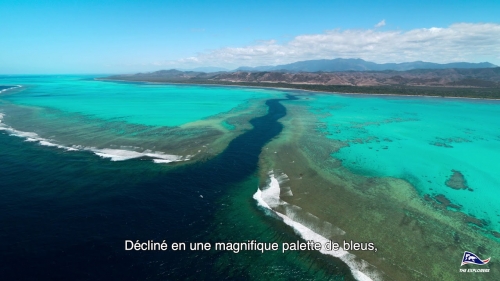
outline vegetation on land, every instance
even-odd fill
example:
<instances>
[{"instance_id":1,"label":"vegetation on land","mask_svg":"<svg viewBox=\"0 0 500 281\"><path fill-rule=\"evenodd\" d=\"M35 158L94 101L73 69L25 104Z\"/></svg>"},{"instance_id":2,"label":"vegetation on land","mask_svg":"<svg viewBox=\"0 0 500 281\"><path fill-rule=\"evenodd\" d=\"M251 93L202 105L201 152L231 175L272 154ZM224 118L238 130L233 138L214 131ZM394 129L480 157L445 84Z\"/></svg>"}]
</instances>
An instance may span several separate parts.
<instances>
[{"instance_id":1,"label":"vegetation on land","mask_svg":"<svg viewBox=\"0 0 500 281\"><path fill-rule=\"evenodd\" d=\"M398 95L421 96L458 97L490 99L500 99L500 88L468 87L448 87L414 86L391 85L383 86L361 86L339 85L292 84L288 83L254 82L239 82L221 81L209 79L198 79L194 78L188 79L168 79L140 77L121 77L113 76L105 80L124 80L134 82L178 83L181 84L199 84L220 85L243 86L270 88L282 88L302 90L336 93L382 94Z\"/></svg>"}]
</instances>

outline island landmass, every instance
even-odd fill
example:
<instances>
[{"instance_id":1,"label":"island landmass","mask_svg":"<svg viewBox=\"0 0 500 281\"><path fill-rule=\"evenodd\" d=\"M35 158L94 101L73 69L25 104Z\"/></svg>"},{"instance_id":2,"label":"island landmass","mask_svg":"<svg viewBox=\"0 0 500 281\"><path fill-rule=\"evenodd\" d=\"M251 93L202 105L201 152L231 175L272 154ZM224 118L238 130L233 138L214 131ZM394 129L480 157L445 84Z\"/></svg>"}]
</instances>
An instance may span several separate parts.
<instances>
[{"instance_id":1,"label":"island landmass","mask_svg":"<svg viewBox=\"0 0 500 281\"><path fill-rule=\"evenodd\" d=\"M500 99L500 67L488 67L484 68L449 68L398 70L336 71L328 72L322 71L312 72L289 70L284 69L264 71L258 70L240 70L245 68L240 68L234 71L225 72L218 72L180 71L175 69L133 74L115 75L98 79L103 80L116 80L138 82L227 85L280 88L337 93L379 94L421 96L456 97L491 99Z\"/></svg>"}]
</instances>

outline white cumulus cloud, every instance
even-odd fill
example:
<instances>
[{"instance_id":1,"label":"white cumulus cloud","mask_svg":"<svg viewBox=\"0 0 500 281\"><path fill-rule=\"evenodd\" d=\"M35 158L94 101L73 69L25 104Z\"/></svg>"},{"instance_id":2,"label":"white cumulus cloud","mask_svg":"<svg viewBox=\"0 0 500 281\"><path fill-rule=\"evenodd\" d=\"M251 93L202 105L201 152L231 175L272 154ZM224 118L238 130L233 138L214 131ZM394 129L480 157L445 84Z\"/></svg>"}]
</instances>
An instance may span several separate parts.
<instances>
[{"instance_id":1,"label":"white cumulus cloud","mask_svg":"<svg viewBox=\"0 0 500 281\"><path fill-rule=\"evenodd\" d=\"M382 20L374 26L376 28L381 27L386 25L385 19Z\"/></svg>"},{"instance_id":2,"label":"white cumulus cloud","mask_svg":"<svg viewBox=\"0 0 500 281\"><path fill-rule=\"evenodd\" d=\"M338 29L330 30L320 34L314 34L300 35L285 43L279 43L273 40L261 41L249 46L221 48L200 53L192 57L176 61L169 61L167 65L192 66L205 65L231 67L244 66L273 65L289 63L302 60L342 58L359 58L380 63L414 61L419 60L442 63L461 61L477 62L485 60L500 65L500 24L492 23L458 23L442 28L435 27L414 29L406 31L394 30L383 31L376 29L350 29L344 30ZM381 21L378 25L385 22Z\"/></svg>"}]
</instances>

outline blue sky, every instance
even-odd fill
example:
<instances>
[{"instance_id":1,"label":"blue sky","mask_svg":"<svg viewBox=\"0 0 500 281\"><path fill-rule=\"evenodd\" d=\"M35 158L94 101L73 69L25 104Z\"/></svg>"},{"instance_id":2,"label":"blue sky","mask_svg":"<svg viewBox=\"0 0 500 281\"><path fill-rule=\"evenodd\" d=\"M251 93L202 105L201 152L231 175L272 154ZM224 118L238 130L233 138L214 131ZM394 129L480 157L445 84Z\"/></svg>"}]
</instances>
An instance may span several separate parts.
<instances>
[{"instance_id":1,"label":"blue sky","mask_svg":"<svg viewBox=\"0 0 500 281\"><path fill-rule=\"evenodd\" d=\"M122 73L174 68L188 68L204 66L215 66L231 68L243 65L271 65L309 59L344 57L357 57L378 62L399 62L415 60L446 62L461 60L476 62L487 61L500 65L500 1L252 1L92 1L0 0L0 74L29 73Z\"/></svg>"}]
</instances>

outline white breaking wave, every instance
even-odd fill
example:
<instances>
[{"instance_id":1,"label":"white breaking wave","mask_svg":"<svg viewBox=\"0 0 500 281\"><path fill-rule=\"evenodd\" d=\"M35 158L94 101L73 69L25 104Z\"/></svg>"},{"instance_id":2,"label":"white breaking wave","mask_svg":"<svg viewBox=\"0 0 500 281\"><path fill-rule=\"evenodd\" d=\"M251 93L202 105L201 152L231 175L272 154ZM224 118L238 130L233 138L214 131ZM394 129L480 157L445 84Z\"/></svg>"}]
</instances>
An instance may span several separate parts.
<instances>
[{"instance_id":1,"label":"white breaking wave","mask_svg":"<svg viewBox=\"0 0 500 281\"><path fill-rule=\"evenodd\" d=\"M54 147L67 150L70 151L74 151L78 150L78 149L57 144L50 142L50 140L41 137L37 134L33 132L26 132L17 130L2 123L3 118L5 115L1 113L0 114L0 131L5 131L10 134L10 135L19 137L24 138L29 142L37 142L41 145Z\"/></svg>"},{"instance_id":2,"label":"white breaking wave","mask_svg":"<svg viewBox=\"0 0 500 281\"><path fill-rule=\"evenodd\" d=\"M90 151L103 158L108 158L112 161L122 161L136 158L147 157L152 158L153 162L161 164L182 161L186 161L190 159L191 155L184 156L172 155L162 152L158 152L147 150L140 152L123 149L107 149L109 148L100 149L93 147L86 147L77 145L67 146L57 144L48 139L46 139L33 132L25 132L17 130L1 122L6 114L0 113L0 131L5 131L11 135L23 138L29 142L37 142L41 145L63 149L69 151Z\"/></svg>"},{"instance_id":3,"label":"white breaking wave","mask_svg":"<svg viewBox=\"0 0 500 281\"><path fill-rule=\"evenodd\" d=\"M262 190L259 187L253 197L259 205L269 210L274 214L280 217L284 223L292 227L303 239L308 241L310 240L321 243L322 246L330 240L319 234L302 224L283 214L272 209L278 206L282 206L297 207L280 200L280 183L278 178L284 178L283 176L275 177L273 172L270 172L270 181L269 185L266 189ZM349 266L353 275L357 280L366 281L381 280L380 276L375 272L367 267L371 266L365 261L355 260L356 256L342 249L342 248L336 251L328 251L324 247L319 251L323 254L330 255L339 258Z\"/></svg>"},{"instance_id":4,"label":"white breaking wave","mask_svg":"<svg viewBox=\"0 0 500 281\"><path fill-rule=\"evenodd\" d=\"M143 151L145 152L139 152L127 150L117 149L99 149L91 148L87 150L93 151L97 155L104 158L109 158L113 161L120 161L143 157L148 157L153 158L154 163L167 163L186 160L182 156L172 155L166 154L162 152L155 152L148 150Z\"/></svg>"},{"instance_id":5,"label":"white breaking wave","mask_svg":"<svg viewBox=\"0 0 500 281\"><path fill-rule=\"evenodd\" d=\"M15 86L13 86L13 87L1 90L0 89L0 93L5 92L9 90L10 90L22 87L23 86L17 85Z\"/></svg>"}]
</instances>

